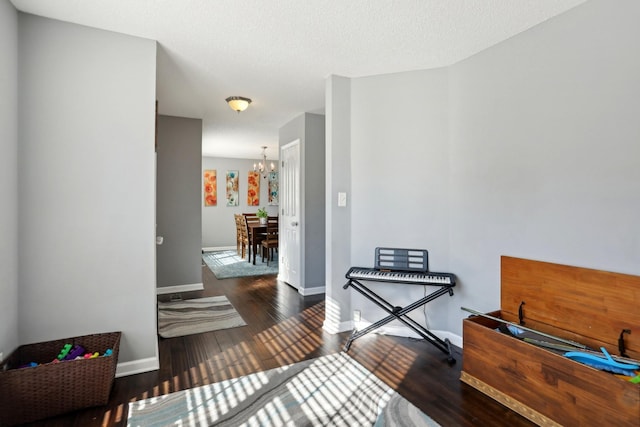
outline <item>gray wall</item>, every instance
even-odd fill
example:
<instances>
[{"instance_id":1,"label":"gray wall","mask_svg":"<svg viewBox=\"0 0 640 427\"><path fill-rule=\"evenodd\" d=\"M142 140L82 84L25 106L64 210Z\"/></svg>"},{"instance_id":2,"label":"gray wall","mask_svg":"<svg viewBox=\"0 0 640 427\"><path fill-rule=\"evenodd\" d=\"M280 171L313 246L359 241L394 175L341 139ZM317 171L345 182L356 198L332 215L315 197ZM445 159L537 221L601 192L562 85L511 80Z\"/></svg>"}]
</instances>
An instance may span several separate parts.
<instances>
[{"instance_id":1,"label":"gray wall","mask_svg":"<svg viewBox=\"0 0 640 427\"><path fill-rule=\"evenodd\" d=\"M320 289L324 290L325 284L325 144L325 116L308 113L304 113L284 125L279 132L279 146L281 147L299 138L301 142L301 169L302 173L300 185L301 189L301 228L304 235L302 269L303 274L300 292L304 294Z\"/></svg>"},{"instance_id":2,"label":"gray wall","mask_svg":"<svg viewBox=\"0 0 640 427\"><path fill-rule=\"evenodd\" d=\"M462 316L459 305L472 305L484 310L499 307L499 255L508 255L624 273L640 274L640 120L640 56L636 54L640 37L640 2L630 0L614 2L598 0L589 2L455 66L451 70L451 244L450 267L463 279L456 302L451 302L447 324L459 331Z\"/></svg>"},{"instance_id":3,"label":"gray wall","mask_svg":"<svg viewBox=\"0 0 640 427\"><path fill-rule=\"evenodd\" d=\"M204 206L204 194L201 190L200 203L202 210L202 248L236 248L236 235L234 214L250 212L256 212L259 207L247 205L248 172L253 170L253 165L260 160L261 152L260 147L256 147L256 159L243 159L208 157L202 157L202 171L212 169L217 171L217 206ZM239 206L226 207L226 174L227 170L239 170ZM266 179L261 178L260 187L260 207L265 207L270 215L278 215L278 205L268 206L268 187ZM279 153L275 153L267 151L268 165L272 160L276 165ZM202 175L201 173L200 183L202 187Z\"/></svg>"},{"instance_id":4,"label":"gray wall","mask_svg":"<svg viewBox=\"0 0 640 427\"><path fill-rule=\"evenodd\" d=\"M448 74L446 69L434 69L356 79L351 80L351 255L352 265L373 267L375 247L426 248L429 252L429 266L432 271L449 271L449 194L448 185L449 167L448 144ZM426 290L419 286L372 284L370 288L379 295L392 301L398 300L401 307L421 298ZM354 309L361 310L365 320L376 320L384 316L380 309L367 310L372 304L359 294L353 294L351 304ZM395 99L412 99L420 99L414 108L398 108ZM444 304L439 300L428 305L428 315L439 318L438 310ZM412 318L424 324L424 312L418 310L411 313Z\"/></svg>"},{"instance_id":5,"label":"gray wall","mask_svg":"<svg viewBox=\"0 0 640 427\"><path fill-rule=\"evenodd\" d=\"M17 116L18 104L17 84L18 80L18 15L11 2L0 2L0 198L2 205L0 212L0 269L0 338L0 352L6 357L18 344L18 242L17 238L18 218L17 150L18 134L18 120Z\"/></svg>"},{"instance_id":6,"label":"gray wall","mask_svg":"<svg viewBox=\"0 0 640 427\"><path fill-rule=\"evenodd\" d=\"M325 176L326 190L325 195L326 211L325 256L326 296L324 329L332 333L346 330L351 327L352 312L351 307L351 294L343 289L345 273L351 265L351 149L350 145L351 137L351 79L338 76L330 76L326 83L326 155ZM347 204L343 207L337 207L338 192L344 192L347 196Z\"/></svg>"},{"instance_id":7,"label":"gray wall","mask_svg":"<svg viewBox=\"0 0 640 427\"><path fill-rule=\"evenodd\" d=\"M305 236L305 288L312 288L325 287L325 233L326 229L325 188L325 115L305 113L305 135L302 143L304 158L303 179L305 191L304 206L304 213L306 226L304 230Z\"/></svg>"},{"instance_id":8,"label":"gray wall","mask_svg":"<svg viewBox=\"0 0 640 427\"><path fill-rule=\"evenodd\" d=\"M499 258L502 254L640 275L640 235L636 221L640 214L640 123L636 117L640 107L640 57L635 54L640 36L640 3L633 1L610 2L593 0L447 69L353 79L332 97L351 97L350 181L332 165L327 166L334 179L332 188L351 185L351 264L373 265L373 250L376 245L422 247L430 250L431 270L456 272L460 281L453 296L434 301L426 311L430 328L461 334L462 305L488 311L499 308ZM382 295L392 295L393 304L406 305L424 292L389 285ZM345 299L336 304L362 308L365 320L378 320L381 312L369 303ZM395 111L389 104L409 96L419 100L409 109ZM329 122L339 121L335 113ZM330 208L334 216L339 208Z\"/></svg>"},{"instance_id":9,"label":"gray wall","mask_svg":"<svg viewBox=\"0 0 640 427\"><path fill-rule=\"evenodd\" d=\"M157 155L156 221L157 225L157 235L164 238L163 244L157 246L156 260L157 266L157 286L161 287L198 284L202 284L201 252L202 216L201 203L202 124L202 119L194 119L159 115L158 120Z\"/></svg>"},{"instance_id":10,"label":"gray wall","mask_svg":"<svg viewBox=\"0 0 640 427\"><path fill-rule=\"evenodd\" d=\"M119 371L157 368L155 257L155 169L154 165L156 42L28 15L20 14L19 23L19 186L19 296L18 312L19 340L23 343L115 330L123 332ZM136 361L147 361L145 366L130 366Z\"/></svg>"}]
</instances>

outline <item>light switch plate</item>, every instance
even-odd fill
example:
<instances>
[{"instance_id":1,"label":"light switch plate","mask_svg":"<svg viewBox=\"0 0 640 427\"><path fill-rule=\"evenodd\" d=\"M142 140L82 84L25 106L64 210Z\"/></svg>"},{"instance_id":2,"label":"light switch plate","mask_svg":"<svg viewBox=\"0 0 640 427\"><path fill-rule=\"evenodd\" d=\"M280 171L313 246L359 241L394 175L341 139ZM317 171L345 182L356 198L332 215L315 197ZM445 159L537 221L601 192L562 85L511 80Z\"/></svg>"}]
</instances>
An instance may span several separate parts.
<instances>
[{"instance_id":1,"label":"light switch plate","mask_svg":"<svg viewBox=\"0 0 640 427\"><path fill-rule=\"evenodd\" d=\"M347 203L347 193L345 192L338 192L338 207L346 207Z\"/></svg>"}]
</instances>

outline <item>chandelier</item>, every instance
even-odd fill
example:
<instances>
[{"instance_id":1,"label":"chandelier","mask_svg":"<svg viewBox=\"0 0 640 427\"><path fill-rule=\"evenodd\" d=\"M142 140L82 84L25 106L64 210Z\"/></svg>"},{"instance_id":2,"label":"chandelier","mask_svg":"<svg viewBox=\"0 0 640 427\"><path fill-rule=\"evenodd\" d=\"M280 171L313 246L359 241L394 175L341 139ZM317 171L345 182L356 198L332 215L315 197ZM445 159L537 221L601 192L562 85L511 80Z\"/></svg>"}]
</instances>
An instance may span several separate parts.
<instances>
[{"instance_id":1,"label":"chandelier","mask_svg":"<svg viewBox=\"0 0 640 427\"><path fill-rule=\"evenodd\" d=\"M262 146L262 161L258 162L259 163L254 163L253 168L254 172L259 172L263 178L267 178L269 172L275 171L275 164L272 162L270 163L269 170L267 170L267 163L266 150L267 146Z\"/></svg>"}]
</instances>

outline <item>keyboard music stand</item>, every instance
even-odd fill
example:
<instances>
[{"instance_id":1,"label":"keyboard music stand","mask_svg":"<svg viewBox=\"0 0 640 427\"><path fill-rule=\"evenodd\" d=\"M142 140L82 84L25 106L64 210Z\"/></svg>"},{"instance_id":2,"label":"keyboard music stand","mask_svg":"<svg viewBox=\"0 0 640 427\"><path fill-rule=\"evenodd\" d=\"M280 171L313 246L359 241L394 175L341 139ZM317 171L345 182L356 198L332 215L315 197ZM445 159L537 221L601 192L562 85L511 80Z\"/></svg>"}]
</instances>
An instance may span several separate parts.
<instances>
[{"instance_id":1,"label":"keyboard music stand","mask_svg":"<svg viewBox=\"0 0 640 427\"><path fill-rule=\"evenodd\" d=\"M358 279L351 276L353 266L346 275L348 282L342 287L346 289L351 287L390 315L383 318L361 330L354 329L343 349L347 353L353 341L390 322L397 319L418 334L428 342L433 345L447 355L447 361L450 365L455 363L449 339L442 340L426 328L408 316L408 313L441 296L447 294L453 296L453 287L456 281L452 279L451 283L436 284L427 282L423 283L395 278L386 280L384 278L364 279L391 283L419 284L433 286L439 286L437 290L404 307L395 306L371 290ZM381 253L389 250L394 251L413 251L408 249L376 248L376 269L379 269ZM416 268L407 268L406 263L402 263L402 271L426 271L427 260L425 256L425 266ZM450 273L432 273L445 275L453 277ZM404 252L400 252L402 256L406 256ZM376 270L374 269L360 269L364 270ZM383 272L392 270L382 270Z\"/></svg>"}]
</instances>

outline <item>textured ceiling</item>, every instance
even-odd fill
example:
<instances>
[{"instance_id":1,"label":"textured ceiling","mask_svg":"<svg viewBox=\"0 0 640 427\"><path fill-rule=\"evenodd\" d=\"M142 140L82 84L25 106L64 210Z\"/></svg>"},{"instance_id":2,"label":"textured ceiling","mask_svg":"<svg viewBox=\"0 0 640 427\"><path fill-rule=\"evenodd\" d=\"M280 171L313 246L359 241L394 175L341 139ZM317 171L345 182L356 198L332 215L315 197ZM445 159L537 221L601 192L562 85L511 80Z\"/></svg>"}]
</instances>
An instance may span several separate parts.
<instances>
[{"instance_id":1,"label":"textured ceiling","mask_svg":"<svg viewBox=\"0 0 640 427\"><path fill-rule=\"evenodd\" d=\"M158 44L157 96L160 114L199 118L203 119L203 154L224 157L259 158L262 145L267 145L269 158L277 157L278 128L303 112L324 112L325 78L332 74L355 77L446 66L457 62L584 2L583 0L239 0L11 0L18 10L46 17L156 40ZM233 95L249 97L254 101L246 112L238 114L227 106L224 99Z\"/></svg>"}]
</instances>

